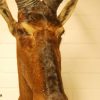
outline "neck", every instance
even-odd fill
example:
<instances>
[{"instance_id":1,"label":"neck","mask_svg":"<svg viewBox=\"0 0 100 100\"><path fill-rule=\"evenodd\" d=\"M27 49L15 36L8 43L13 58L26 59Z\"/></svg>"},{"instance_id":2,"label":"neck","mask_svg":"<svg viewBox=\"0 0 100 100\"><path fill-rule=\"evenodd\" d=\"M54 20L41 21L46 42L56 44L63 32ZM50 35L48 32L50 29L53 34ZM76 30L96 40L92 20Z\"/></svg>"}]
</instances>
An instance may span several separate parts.
<instances>
[{"instance_id":1,"label":"neck","mask_svg":"<svg viewBox=\"0 0 100 100\"><path fill-rule=\"evenodd\" d=\"M53 49L51 44L47 42L45 47L42 49L41 54L41 61L43 65L45 80L47 90L47 94L50 96L56 95L54 96L58 97L58 95L63 94L63 89L61 77L60 75L61 75L60 69L59 65L60 67L60 62L59 62L54 59L58 59L57 58L55 54L55 51ZM50 98L52 98L51 96Z\"/></svg>"}]
</instances>

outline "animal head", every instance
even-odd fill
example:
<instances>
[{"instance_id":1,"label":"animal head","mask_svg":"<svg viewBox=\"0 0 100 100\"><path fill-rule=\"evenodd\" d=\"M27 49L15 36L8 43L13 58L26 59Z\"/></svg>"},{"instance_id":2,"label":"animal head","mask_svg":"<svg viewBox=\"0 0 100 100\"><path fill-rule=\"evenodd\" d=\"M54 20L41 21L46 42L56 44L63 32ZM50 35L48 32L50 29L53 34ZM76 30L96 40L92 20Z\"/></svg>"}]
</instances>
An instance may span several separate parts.
<instances>
[{"instance_id":1,"label":"animal head","mask_svg":"<svg viewBox=\"0 0 100 100\"><path fill-rule=\"evenodd\" d=\"M61 76L61 58L60 54L59 47L61 41L61 37L64 32L64 30L63 26L69 18L71 15L76 5L78 0L70 0L65 6L62 10L60 14L57 16L57 10L59 6L63 0L16 0L16 1L18 8L18 22L15 21L12 16L7 5L5 0L0 0L0 13L4 18L8 25L10 31L17 41L17 54L18 66L22 66L20 67L19 68L19 73L21 73L27 82L28 86L32 89L33 93L34 100L66 100L66 97L64 93ZM42 99L46 97L44 95L49 96L48 99ZM37 94L42 94L40 95L37 98Z\"/></svg>"}]
</instances>

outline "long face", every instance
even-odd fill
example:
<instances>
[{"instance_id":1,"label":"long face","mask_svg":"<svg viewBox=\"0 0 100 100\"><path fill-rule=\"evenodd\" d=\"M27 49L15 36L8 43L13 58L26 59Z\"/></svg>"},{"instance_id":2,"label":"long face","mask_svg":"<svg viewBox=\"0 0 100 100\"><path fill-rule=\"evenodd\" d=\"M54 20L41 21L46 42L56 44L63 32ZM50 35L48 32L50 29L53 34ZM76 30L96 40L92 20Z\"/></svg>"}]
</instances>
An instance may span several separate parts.
<instances>
[{"instance_id":1,"label":"long face","mask_svg":"<svg viewBox=\"0 0 100 100\"><path fill-rule=\"evenodd\" d=\"M69 1L62 10L60 14L57 17L57 10L60 4L63 0L15 0L18 7L18 22L15 21L12 16L7 5L6 0L0 0L0 13L3 17L7 23L10 31L16 38L17 42L17 51L18 69L19 81L20 95L19 100L67 100L67 98L65 95L62 83L61 76L61 60L59 48L60 42L61 40L61 36L64 31L63 27L62 27L69 18L71 15L76 5L78 0L69 0Z\"/></svg>"},{"instance_id":2,"label":"long face","mask_svg":"<svg viewBox=\"0 0 100 100\"><path fill-rule=\"evenodd\" d=\"M18 59L19 73L24 77L27 82L28 86L30 87L33 92L33 94L34 100L41 100L43 99L41 98L46 98L42 100L63 100L66 98L64 91L61 76L61 58L59 48L62 33L64 32L64 28L62 26L60 22L57 18L56 14L43 2L39 2L41 5L31 9L30 12L28 8L20 10L19 11L18 17L19 21L16 33L17 45L17 55ZM36 96L40 96L41 95L42 95L40 98ZM58 99L59 95L61 97Z\"/></svg>"},{"instance_id":3,"label":"long face","mask_svg":"<svg viewBox=\"0 0 100 100\"><path fill-rule=\"evenodd\" d=\"M17 38L17 44L18 64L21 65L21 70L23 73L23 75L27 81L31 89L33 89L35 92L37 91L37 93L42 91L46 91L45 93L49 95L55 92L63 92L63 88L62 85L60 68L61 66L61 60L59 48L61 37L57 35L63 33L63 26L62 28L59 24L58 26L52 25L49 23L43 21L39 21L39 24L34 24L25 22L21 22L20 25L21 25L17 31L16 40ZM32 87L36 87L36 89L34 88Z\"/></svg>"}]
</instances>

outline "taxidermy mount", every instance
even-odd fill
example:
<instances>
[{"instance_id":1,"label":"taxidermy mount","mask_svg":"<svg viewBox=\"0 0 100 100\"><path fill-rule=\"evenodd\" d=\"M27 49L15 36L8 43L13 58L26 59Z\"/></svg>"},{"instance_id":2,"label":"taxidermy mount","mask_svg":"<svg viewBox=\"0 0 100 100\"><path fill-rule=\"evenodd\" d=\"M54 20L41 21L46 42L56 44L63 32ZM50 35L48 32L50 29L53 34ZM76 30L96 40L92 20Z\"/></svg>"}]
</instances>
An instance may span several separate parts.
<instances>
[{"instance_id":1,"label":"taxidermy mount","mask_svg":"<svg viewBox=\"0 0 100 100\"><path fill-rule=\"evenodd\" d=\"M67 96L65 94L62 81L61 74L61 57L59 49L62 34L64 33L64 29L63 26L70 17L73 11L76 6L78 0L69 0L65 5L60 14L57 17L57 10L63 0L15 0L18 7L18 22L14 20L7 5L6 0L0 0L0 13L3 17L8 25L10 31L12 35L16 38L17 44L17 60L18 66L19 86L19 91L20 93L19 100L68 100Z\"/></svg>"}]
</instances>

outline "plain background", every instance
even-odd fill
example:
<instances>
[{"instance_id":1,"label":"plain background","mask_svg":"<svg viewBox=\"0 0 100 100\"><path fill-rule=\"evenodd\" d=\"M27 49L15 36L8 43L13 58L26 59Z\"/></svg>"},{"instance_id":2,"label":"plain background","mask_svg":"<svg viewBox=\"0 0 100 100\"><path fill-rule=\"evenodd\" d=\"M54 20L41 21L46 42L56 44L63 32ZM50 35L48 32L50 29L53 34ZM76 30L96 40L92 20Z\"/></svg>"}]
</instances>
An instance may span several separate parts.
<instances>
[{"instance_id":1,"label":"plain background","mask_svg":"<svg viewBox=\"0 0 100 100\"><path fill-rule=\"evenodd\" d=\"M66 31L65 30L65 34L62 37L62 42L60 48L62 56L62 75L64 87L66 93L69 99L70 100L100 100L100 0L79 0L78 4L72 16L67 22L64 26ZM15 39L10 33L8 29L7 25L2 17L0 15L0 94L2 94L2 97L0 97L0 100L18 100L19 93L18 90L18 79L17 72L16 53L16 43ZM17 20L17 7L14 0L7 0L10 9L15 19ZM64 5L66 1L67 0L64 0L64 1L58 11L59 12Z\"/></svg>"}]
</instances>

